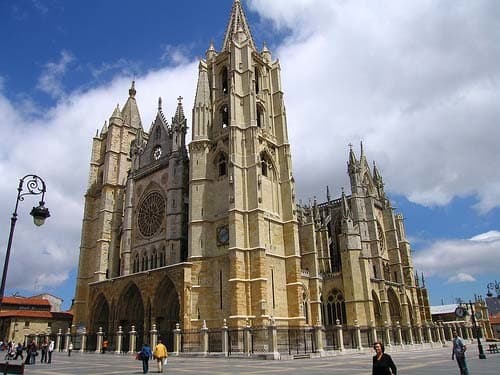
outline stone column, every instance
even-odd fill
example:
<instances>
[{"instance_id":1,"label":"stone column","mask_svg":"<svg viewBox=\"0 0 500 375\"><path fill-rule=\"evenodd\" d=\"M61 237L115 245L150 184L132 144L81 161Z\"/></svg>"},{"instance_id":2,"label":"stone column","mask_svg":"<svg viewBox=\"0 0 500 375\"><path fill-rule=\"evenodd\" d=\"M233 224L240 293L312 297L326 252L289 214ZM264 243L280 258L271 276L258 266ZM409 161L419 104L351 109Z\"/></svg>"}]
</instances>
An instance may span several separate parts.
<instances>
[{"instance_id":1,"label":"stone column","mask_svg":"<svg viewBox=\"0 0 500 375\"><path fill-rule=\"evenodd\" d=\"M397 321L396 324L397 335L399 343L399 344L402 348L404 345L402 335L402 331L401 326L399 321Z\"/></svg>"},{"instance_id":2,"label":"stone column","mask_svg":"<svg viewBox=\"0 0 500 375\"><path fill-rule=\"evenodd\" d=\"M69 344L71 340L71 331L69 327L68 327L67 331L65 335L66 340L65 338L64 352L68 352L69 348Z\"/></svg>"},{"instance_id":3,"label":"stone column","mask_svg":"<svg viewBox=\"0 0 500 375\"><path fill-rule=\"evenodd\" d=\"M377 334L376 325L374 321L370 321L371 331L372 336L372 340L374 343L378 341Z\"/></svg>"},{"instance_id":4,"label":"stone column","mask_svg":"<svg viewBox=\"0 0 500 375\"><path fill-rule=\"evenodd\" d=\"M340 320L337 319L336 322L337 333L338 343L338 347L340 351L344 351L343 334L342 325L340 324Z\"/></svg>"},{"instance_id":5,"label":"stone column","mask_svg":"<svg viewBox=\"0 0 500 375\"><path fill-rule=\"evenodd\" d=\"M225 356L227 357L229 354L229 343L228 328L226 319L224 319L221 333L222 335L222 350Z\"/></svg>"},{"instance_id":6,"label":"stone column","mask_svg":"<svg viewBox=\"0 0 500 375\"><path fill-rule=\"evenodd\" d=\"M317 352L322 353L324 352L323 333L323 327L320 321L321 320L318 320L315 327L314 326L315 331L316 347ZM276 344L275 348L277 348L277 337L276 340Z\"/></svg>"},{"instance_id":7,"label":"stone column","mask_svg":"<svg viewBox=\"0 0 500 375\"><path fill-rule=\"evenodd\" d=\"M446 338L444 328L443 322L440 322L439 325L439 329L441 334L442 340L443 345L445 345L446 341Z\"/></svg>"},{"instance_id":8,"label":"stone column","mask_svg":"<svg viewBox=\"0 0 500 375\"><path fill-rule=\"evenodd\" d=\"M200 331L201 338L200 342L201 340L202 349L201 347L202 353L206 356L207 356L209 351L209 344L208 329L206 325L206 321L204 319L202 327Z\"/></svg>"},{"instance_id":9,"label":"stone column","mask_svg":"<svg viewBox=\"0 0 500 375\"><path fill-rule=\"evenodd\" d=\"M131 330L129 333L129 349L128 353L130 354L134 354L136 350L136 336L137 332L135 330L135 325L133 325L131 326Z\"/></svg>"},{"instance_id":10,"label":"stone column","mask_svg":"<svg viewBox=\"0 0 500 375\"><path fill-rule=\"evenodd\" d=\"M122 352L122 348L123 334L122 326L120 326L119 325L118 330L116 333L116 347L115 354L119 354Z\"/></svg>"},{"instance_id":11,"label":"stone column","mask_svg":"<svg viewBox=\"0 0 500 375\"><path fill-rule=\"evenodd\" d=\"M385 326L385 330L386 342L385 347L391 347L391 339L390 330L390 326L387 321L384 322Z\"/></svg>"},{"instance_id":12,"label":"stone column","mask_svg":"<svg viewBox=\"0 0 500 375\"><path fill-rule=\"evenodd\" d=\"M421 344L425 343L424 342L423 332L422 325L420 324L417 326L418 330L417 328L418 334L418 339L420 343Z\"/></svg>"},{"instance_id":13,"label":"stone column","mask_svg":"<svg viewBox=\"0 0 500 375\"><path fill-rule=\"evenodd\" d=\"M414 339L412 330L412 326L410 322L407 325L408 338L409 338L410 345L413 345L414 343Z\"/></svg>"},{"instance_id":14,"label":"stone column","mask_svg":"<svg viewBox=\"0 0 500 375\"><path fill-rule=\"evenodd\" d=\"M86 329L87 328L83 327L81 333L81 345L80 352L83 353L84 353L86 348L87 336Z\"/></svg>"},{"instance_id":15,"label":"stone column","mask_svg":"<svg viewBox=\"0 0 500 375\"><path fill-rule=\"evenodd\" d=\"M246 325L244 329L244 353L248 355L249 357L251 354L251 329L248 317L246 320Z\"/></svg>"},{"instance_id":16,"label":"stone column","mask_svg":"<svg viewBox=\"0 0 500 375\"><path fill-rule=\"evenodd\" d=\"M103 338L104 333L103 332L102 327L99 327L99 329L97 333L97 341L95 353L100 353L102 352Z\"/></svg>"},{"instance_id":17,"label":"stone column","mask_svg":"<svg viewBox=\"0 0 500 375\"><path fill-rule=\"evenodd\" d=\"M150 336L151 348L153 348L157 345L158 337L158 333L156 324L154 324L153 323L152 328L150 331Z\"/></svg>"},{"instance_id":18,"label":"stone column","mask_svg":"<svg viewBox=\"0 0 500 375\"><path fill-rule=\"evenodd\" d=\"M25 337L24 340L24 345L26 348L29 342L29 336L30 335L26 334L23 336ZM59 329L59 332L61 332L61 329Z\"/></svg>"},{"instance_id":19,"label":"stone column","mask_svg":"<svg viewBox=\"0 0 500 375\"><path fill-rule=\"evenodd\" d=\"M62 329L59 329L57 334L56 341L55 347L56 345L55 351L56 351L60 352L61 350L62 333ZM27 335L26 337L26 345L27 343Z\"/></svg>"},{"instance_id":20,"label":"stone column","mask_svg":"<svg viewBox=\"0 0 500 375\"><path fill-rule=\"evenodd\" d=\"M447 328L449 340L450 342L453 338L452 329L452 326L449 324L447 324Z\"/></svg>"},{"instance_id":21,"label":"stone column","mask_svg":"<svg viewBox=\"0 0 500 375\"><path fill-rule=\"evenodd\" d=\"M280 355L277 346L277 327L274 318L271 317L269 326L268 327L268 352L272 355L273 359L279 359Z\"/></svg>"},{"instance_id":22,"label":"stone column","mask_svg":"<svg viewBox=\"0 0 500 375\"><path fill-rule=\"evenodd\" d=\"M176 323L176 327L173 332L174 334L174 346L173 350L174 354L178 356L181 350L181 333L180 324L178 323Z\"/></svg>"},{"instance_id":23,"label":"stone column","mask_svg":"<svg viewBox=\"0 0 500 375\"><path fill-rule=\"evenodd\" d=\"M431 328L430 324L427 321L426 323L426 328L429 341L429 343L431 343L432 345L433 342Z\"/></svg>"},{"instance_id":24,"label":"stone column","mask_svg":"<svg viewBox=\"0 0 500 375\"><path fill-rule=\"evenodd\" d=\"M362 350L363 349L361 340L361 336L360 327L358 321L359 320L354 320L354 326L356 334L357 348L358 350Z\"/></svg>"},{"instance_id":25,"label":"stone column","mask_svg":"<svg viewBox=\"0 0 500 375\"><path fill-rule=\"evenodd\" d=\"M468 329L469 336L471 339L472 342L474 338L473 335L472 327L470 326L469 325L467 329Z\"/></svg>"}]
</instances>

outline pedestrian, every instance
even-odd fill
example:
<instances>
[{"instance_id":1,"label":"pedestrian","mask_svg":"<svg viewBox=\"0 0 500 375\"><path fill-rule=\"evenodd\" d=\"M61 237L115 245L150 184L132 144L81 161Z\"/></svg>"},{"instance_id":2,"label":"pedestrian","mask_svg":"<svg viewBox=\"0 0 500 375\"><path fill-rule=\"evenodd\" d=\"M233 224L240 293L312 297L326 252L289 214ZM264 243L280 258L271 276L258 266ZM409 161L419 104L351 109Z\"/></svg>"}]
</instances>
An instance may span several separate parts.
<instances>
[{"instance_id":1,"label":"pedestrian","mask_svg":"<svg viewBox=\"0 0 500 375\"><path fill-rule=\"evenodd\" d=\"M460 375L469 375L465 355L467 349L464 340L458 335L456 330L453 330L452 351L452 360L456 358L457 363L460 371Z\"/></svg>"},{"instance_id":2,"label":"pedestrian","mask_svg":"<svg viewBox=\"0 0 500 375\"><path fill-rule=\"evenodd\" d=\"M103 342L102 347L102 354L103 354L107 351L108 345L109 343L107 339L106 338Z\"/></svg>"},{"instance_id":3,"label":"pedestrian","mask_svg":"<svg viewBox=\"0 0 500 375\"><path fill-rule=\"evenodd\" d=\"M45 339L42 344L41 347L41 363L47 363L48 346L48 342L47 339Z\"/></svg>"},{"instance_id":4,"label":"pedestrian","mask_svg":"<svg viewBox=\"0 0 500 375\"><path fill-rule=\"evenodd\" d=\"M54 349L54 340L50 340L48 348L48 363L51 363L52 356Z\"/></svg>"},{"instance_id":5,"label":"pedestrian","mask_svg":"<svg viewBox=\"0 0 500 375\"><path fill-rule=\"evenodd\" d=\"M71 353L73 349L73 345L71 341L70 340L68 347L68 356L71 356Z\"/></svg>"},{"instance_id":6,"label":"pedestrian","mask_svg":"<svg viewBox=\"0 0 500 375\"><path fill-rule=\"evenodd\" d=\"M372 375L392 375L390 374L397 375L397 369L390 355L386 354L384 344L381 342L375 342L373 346L374 350L375 350L376 354L373 358Z\"/></svg>"},{"instance_id":7,"label":"pedestrian","mask_svg":"<svg viewBox=\"0 0 500 375\"><path fill-rule=\"evenodd\" d=\"M16 355L14 359L15 360L17 360L20 355L22 361L23 359L24 361L23 352L23 345L20 343L18 343L16 347Z\"/></svg>"},{"instance_id":8,"label":"pedestrian","mask_svg":"<svg viewBox=\"0 0 500 375\"><path fill-rule=\"evenodd\" d=\"M166 364L165 362L168 356L168 352L166 347L159 338L158 343L154 348L153 353L153 358L155 358L157 362L158 370L159 374L163 372L163 365Z\"/></svg>"},{"instance_id":9,"label":"pedestrian","mask_svg":"<svg viewBox=\"0 0 500 375\"><path fill-rule=\"evenodd\" d=\"M28 349L29 355L29 364L30 364L34 365L36 362L36 357L38 354L37 350L37 346L34 340L32 340L32 341L29 345Z\"/></svg>"},{"instance_id":10,"label":"pedestrian","mask_svg":"<svg viewBox=\"0 0 500 375\"><path fill-rule=\"evenodd\" d=\"M142 361L143 371L144 374L148 373L149 367L148 369L149 364L149 360L150 360L152 356L152 352L150 347L147 343L143 343L141 350L138 354L138 359Z\"/></svg>"}]
</instances>

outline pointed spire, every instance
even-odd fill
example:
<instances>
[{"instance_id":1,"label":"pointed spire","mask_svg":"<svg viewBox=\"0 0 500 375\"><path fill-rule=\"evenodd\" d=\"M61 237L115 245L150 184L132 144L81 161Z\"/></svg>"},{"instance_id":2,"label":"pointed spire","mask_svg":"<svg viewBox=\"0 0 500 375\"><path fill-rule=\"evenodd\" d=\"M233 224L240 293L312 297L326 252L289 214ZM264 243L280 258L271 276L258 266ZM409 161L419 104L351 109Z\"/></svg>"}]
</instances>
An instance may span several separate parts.
<instances>
[{"instance_id":1,"label":"pointed spire","mask_svg":"<svg viewBox=\"0 0 500 375\"><path fill-rule=\"evenodd\" d=\"M419 278L417 270L415 273L415 283L418 288L419 286Z\"/></svg>"},{"instance_id":2,"label":"pointed spire","mask_svg":"<svg viewBox=\"0 0 500 375\"><path fill-rule=\"evenodd\" d=\"M142 128L142 123L138 107L136 101L135 97L136 93L135 85L135 81L132 81L131 87L129 90L129 97L123 108L122 112L122 116L124 120L124 124L129 126L135 129Z\"/></svg>"},{"instance_id":3,"label":"pointed spire","mask_svg":"<svg viewBox=\"0 0 500 375\"><path fill-rule=\"evenodd\" d=\"M345 219L351 219L351 214L348 203L347 198L344 191L344 189L342 186L341 204L342 214L342 218Z\"/></svg>"},{"instance_id":4,"label":"pointed spire","mask_svg":"<svg viewBox=\"0 0 500 375\"><path fill-rule=\"evenodd\" d=\"M269 63L271 62L272 58L271 52L270 51L267 47L267 46L266 42L263 43L263 47L261 53L261 54L265 61L266 61Z\"/></svg>"},{"instance_id":5,"label":"pointed spire","mask_svg":"<svg viewBox=\"0 0 500 375\"><path fill-rule=\"evenodd\" d=\"M360 144L360 158L363 158L364 157L364 153L363 142L361 139Z\"/></svg>"},{"instance_id":6,"label":"pointed spire","mask_svg":"<svg viewBox=\"0 0 500 375\"><path fill-rule=\"evenodd\" d=\"M195 106L211 106L210 91L210 86L208 76L207 67L204 62L200 62L199 67L199 74L196 93L195 100Z\"/></svg>"},{"instance_id":7,"label":"pointed spire","mask_svg":"<svg viewBox=\"0 0 500 375\"><path fill-rule=\"evenodd\" d=\"M425 285L425 281L423 271L421 274L422 287L424 288L426 287Z\"/></svg>"},{"instance_id":8,"label":"pointed spire","mask_svg":"<svg viewBox=\"0 0 500 375\"><path fill-rule=\"evenodd\" d=\"M121 113L119 106L119 105L118 103L114 110L111 117L115 117L122 118Z\"/></svg>"},{"instance_id":9,"label":"pointed spire","mask_svg":"<svg viewBox=\"0 0 500 375\"><path fill-rule=\"evenodd\" d=\"M353 150L353 146L350 142L349 147L350 148L349 155L349 163L348 161L349 166L353 167L357 166L358 161Z\"/></svg>"},{"instance_id":10,"label":"pointed spire","mask_svg":"<svg viewBox=\"0 0 500 375\"><path fill-rule=\"evenodd\" d=\"M212 59L217 53L214 46L214 43L213 39L211 39L209 48L207 49L206 53L206 57L207 61Z\"/></svg>"},{"instance_id":11,"label":"pointed spire","mask_svg":"<svg viewBox=\"0 0 500 375\"><path fill-rule=\"evenodd\" d=\"M174 116L172 119L172 123L175 124L181 125L185 119L185 117L182 103L183 97L181 96L177 97L178 103L175 115Z\"/></svg>"},{"instance_id":12,"label":"pointed spire","mask_svg":"<svg viewBox=\"0 0 500 375\"><path fill-rule=\"evenodd\" d=\"M131 86L131 88L129 90L129 96L133 98L134 98L136 94L135 86L135 82L133 79Z\"/></svg>"},{"instance_id":13,"label":"pointed spire","mask_svg":"<svg viewBox=\"0 0 500 375\"><path fill-rule=\"evenodd\" d=\"M158 99L158 111L162 111L162 99L160 96Z\"/></svg>"},{"instance_id":14,"label":"pointed spire","mask_svg":"<svg viewBox=\"0 0 500 375\"><path fill-rule=\"evenodd\" d=\"M100 135L101 136L106 133L108 129L107 122L108 121L105 121L101 130Z\"/></svg>"},{"instance_id":15,"label":"pointed spire","mask_svg":"<svg viewBox=\"0 0 500 375\"><path fill-rule=\"evenodd\" d=\"M373 175L374 179L376 182L380 181L381 183L382 179L382 178L379 172L375 161L373 161Z\"/></svg>"},{"instance_id":16,"label":"pointed spire","mask_svg":"<svg viewBox=\"0 0 500 375\"><path fill-rule=\"evenodd\" d=\"M246 36L249 41L250 45L252 49L256 50L255 44L252 37L245 15L240 0L235 0L233 4L231 13L228 25L226 31L224 39L222 51L228 51L232 40L233 35L239 32L243 32Z\"/></svg>"},{"instance_id":17,"label":"pointed spire","mask_svg":"<svg viewBox=\"0 0 500 375\"><path fill-rule=\"evenodd\" d=\"M328 184L326 188L327 190L327 194L326 192L327 196L327 201L329 202L331 201L331 197L329 189L329 188Z\"/></svg>"}]
</instances>

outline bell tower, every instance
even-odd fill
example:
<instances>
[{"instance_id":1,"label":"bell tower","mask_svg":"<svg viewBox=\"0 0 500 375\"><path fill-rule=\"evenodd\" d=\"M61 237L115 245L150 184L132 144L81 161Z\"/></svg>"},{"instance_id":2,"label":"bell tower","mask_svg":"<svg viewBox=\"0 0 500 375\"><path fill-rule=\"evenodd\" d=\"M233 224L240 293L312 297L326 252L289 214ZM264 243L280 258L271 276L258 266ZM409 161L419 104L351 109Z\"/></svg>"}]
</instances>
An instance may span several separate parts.
<instances>
[{"instance_id":1,"label":"bell tower","mask_svg":"<svg viewBox=\"0 0 500 375\"><path fill-rule=\"evenodd\" d=\"M227 319L230 326L243 326L249 318L253 325L263 325L272 315L280 324L301 325L305 322L301 304L303 291L300 282L300 256L290 149L288 140L279 61L273 61L271 53L265 45L261 51L257 50L240 1L234 0L221 51L216 51L212 42L199 66L199 75L193 112L192 141L190 145L190 186L189 261L193 263L191 317L203 321Z\"/></svg>"}]
</instances>

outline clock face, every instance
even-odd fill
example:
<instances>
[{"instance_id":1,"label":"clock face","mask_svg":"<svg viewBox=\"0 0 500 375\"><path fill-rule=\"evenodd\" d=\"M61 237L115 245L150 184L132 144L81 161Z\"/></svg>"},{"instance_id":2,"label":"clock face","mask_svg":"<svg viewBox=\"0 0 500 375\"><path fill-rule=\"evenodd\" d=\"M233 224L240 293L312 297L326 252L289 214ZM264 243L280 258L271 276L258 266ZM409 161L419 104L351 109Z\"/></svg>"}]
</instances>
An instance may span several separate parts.
<instances>
[{"instance_id":1,"label":"clock face","mask_svg":"<svg viewBox=\"0 0 500 375\"><path fill-rule=\"evenodd\" d=\"M224 245L228 244L229 240L229 231L227 226L222 226L217 229L217 240L219 245Z\"/></svg>"},{"instance_id":2,"label":"clock face","mask_svg":"<svg viewBox=\"0 0 500 375\"><path fill-rule=\"evenodd\" d=\"M156 161L157 160L161 157L162 153L162 150L160 146L156 146L153 151L153 157Z\"/></svg>"},{"instance_id":3,"label":"clock face","mask_svg":"<svg viewBox=\"0 0 500 375\"><path fill-rule=\"evenodd\" d=\"M466 313L466 311L463 307L459 306L455 309L455 314L458 318L462 318L465 317Z\"/></svg>"}]
</instances>

